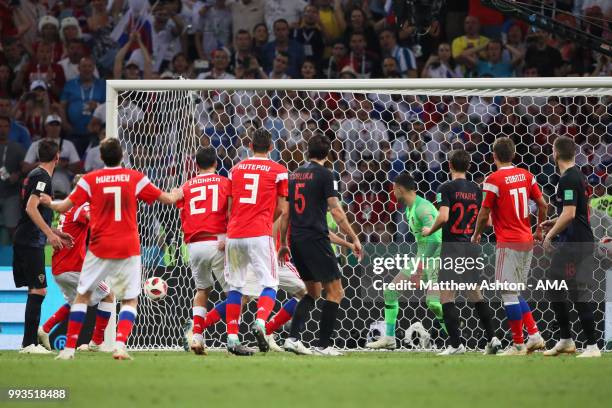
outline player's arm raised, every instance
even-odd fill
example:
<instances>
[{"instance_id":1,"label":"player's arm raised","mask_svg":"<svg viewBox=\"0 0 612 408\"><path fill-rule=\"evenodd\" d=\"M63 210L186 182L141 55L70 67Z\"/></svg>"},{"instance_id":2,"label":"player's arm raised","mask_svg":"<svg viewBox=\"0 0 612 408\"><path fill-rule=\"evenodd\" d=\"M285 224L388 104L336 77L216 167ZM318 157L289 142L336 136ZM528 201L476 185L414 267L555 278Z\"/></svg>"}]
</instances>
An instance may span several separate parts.
<instances>
[{"instance_id":1,"label":"player's arm raised","mask_svg":"<svg viewBox=\"0 0 612 408\"><path fill-rule=\"evenodd\" d=\"M341 231L347 235L353 243L355 255L360 259L362 255L362 249L361 244L357 235L353 230L342 207L338 198L336 197L330 197L327 199L328 209Z\"/></svg>"}]
</instances>

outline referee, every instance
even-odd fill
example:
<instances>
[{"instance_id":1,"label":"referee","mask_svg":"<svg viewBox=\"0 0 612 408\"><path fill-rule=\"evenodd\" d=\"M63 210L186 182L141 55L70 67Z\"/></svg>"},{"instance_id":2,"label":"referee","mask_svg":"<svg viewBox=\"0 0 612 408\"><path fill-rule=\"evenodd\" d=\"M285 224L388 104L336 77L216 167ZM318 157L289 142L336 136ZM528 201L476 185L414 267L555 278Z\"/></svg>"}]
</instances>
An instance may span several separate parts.
<instances>
[{"instance_id":1,"label":"referee","mask_svg":"<svg viewBox=\"0 0 612 408\"><path fill-rule=\"evenodd\" d=\"M553 252L549 277L554 280L565 281L569 290L569 298L574 304L587 345L584 351L577 357L600 357L601 353L597 343L598 337L594 315L595 308L592 297L593 273L595 269L594 248L594 238L590 223L587 183L585 176L575 163L576 143L568 137L558 137L553 144L553 157L559 169L560 175L555 200L558 217L541 223L544 230L550 228L544 240L544 247L547 252ZM555 356L561 354L572 354L577 350L572 338L568 297L568 290L549 290L552 310L559 325L560 339L553 348L544 352L544 356ZM552 247L552 240L558 237L556 248Z\"/></svg>"},{"instance_id":2,"label":"referee","mask_svg":"<svg viewBox=\"0 0 612 408\"><path fill-rule=\"evenodd\" d=\"M308 155L310 162L298 168L289 178L289 214L283 214L281 221L281 242L279 250L279 262L283 263L289 251L287 244L287 231L290 224L290 250L293 261L307 289L307 293L300 301L296 307L291 325L290 337L284 343L285 350L300 354L315 354L329 356L343 355L330 346L340 302L344 295L339 267L331 245L326 217L328 209L338 226L350 238L355 255L361 257L361 245L357 236L352 229L338 198L337 184L331 171L324 167L330 150L331 144L328 138L322 135L313 135L308 142ZM323 305L319 324L318 345L313 352L304 346L298 338L305 325L306 318L315 305L315 301L321 294L321 286L325 291L326 298Z\"/></svg>"},{"instance_id":3,"label":"referee","mask_svg":"<svg viewBox=\"0 0 612 408\"><path fill-rule=\"evenodd\" d=\"M22 204L21 217L16 228L13 250L13 274L16 287L28 286L28 294L25 312L25 325L21 353L36 354L44 354L51 353L38 343L37 332L40 321L41 305L46 294L45 254L44 248L47 241L56 249L72 245L72 239L69 235L51 228L52 210L39 204L41 194L52 196L52 175L59 158L59 147L55 142L45 139L40 142L38 148L38 155L40 162L37 167L30 172L24 181L21 193Z\"/></svg>"}]
</instances>

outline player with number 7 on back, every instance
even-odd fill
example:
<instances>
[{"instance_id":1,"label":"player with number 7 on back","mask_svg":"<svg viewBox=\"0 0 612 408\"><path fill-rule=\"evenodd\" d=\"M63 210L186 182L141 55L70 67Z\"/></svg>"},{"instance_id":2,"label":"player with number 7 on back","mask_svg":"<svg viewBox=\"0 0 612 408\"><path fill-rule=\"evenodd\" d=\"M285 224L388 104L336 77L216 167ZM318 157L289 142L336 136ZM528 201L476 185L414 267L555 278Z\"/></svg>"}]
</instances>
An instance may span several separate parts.
<instances>
[{"instance_id":1,"label":"player with number 7 on back","mask_svg":"<svg viewBox=\"0 0 612 408\"><path fill-rule=\"evenodd\" d=\"M515 146L511 138L501 137L493 143L493 156L497 170L488 176L483 183L484 198L471 241L475 244L479 242L484 228L491 216L496 239L496 255L495 278L498 283L521 284L526 283L532 260L534 238L539 241L543 239L540 225L547 217L547 204L533 174L524 169L513 166L512 162L515 156ZM498 356L506 356L525 355L530 352L544 348L544 341L539 331L528 304L520 295L518 291L501 291L501 294L513 339L513 345ZM536 232L532 233L529 208L529 200L534 200L538 207ZM523 326L527 329L529 336L527 343L524 343Z\"/></svg>"},{"instance_id":2,"label":"player with number 7 on back","mask_svg":"<svg viewBox=\"0 0 612 408\"><path fill-rule=\"evenodd\" d=\"M69 197L61 201L53 201L47 196L41 198L41 202L57 212L64 213L74 206L79 206L86 202L90 202L90 218L91 232L89 246L84 262L77 289L77 294L70 311L66 344L56 359L63 360L73 359L78 338L92 293L103 279L108 282L121 303L113 358L119 360L131 359L126 350L126 344L136 317L137 300L141 290L141 266L140 243L136 219L137 199L150 204L156 201L169 205L174 204L182 198L182 190L174 188L170 193L163 192L152 183L145 175L138 171L121 167L123 151L118 139L108 138L100 143L100 154L105 167L87 174L82 177Z\"/></svg>"}]
</instances>

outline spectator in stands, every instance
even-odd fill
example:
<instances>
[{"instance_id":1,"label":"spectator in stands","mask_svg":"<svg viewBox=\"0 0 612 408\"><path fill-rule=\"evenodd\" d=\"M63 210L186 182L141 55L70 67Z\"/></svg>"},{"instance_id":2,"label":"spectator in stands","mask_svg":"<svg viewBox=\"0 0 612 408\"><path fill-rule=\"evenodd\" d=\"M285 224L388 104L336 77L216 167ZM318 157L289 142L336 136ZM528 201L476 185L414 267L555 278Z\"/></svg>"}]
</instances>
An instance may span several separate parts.
<instances>
[{"instance_id":1,"label":"spectator in stands","mask_svg":"<svg viewBox=\"0 0 612 408\"><path fill-rule=\"evenodd\" d=\"M339 77L339 74L342 69L341 62L347 55L347 47L342 41L338 41L333 44L332 53L329 59L322 64L323 68L323 77L327 79L335 79Z\"/></svg>"},{"instance_id":2,"label":"spectator in stands","mask_svg":"<svg viewBox=\"0 0 612 408\"><path fill-rule=\"evenodd\" d=\"M46 118L50 113L50 103L46 82L39 80L35 80L31 85L28 93L24 93L21 98L16 110L15 117L19 122L24 124L28 129L32 141L38 140L44 137L44 123Z\"/></svg>"},{"instance_id":3,"label":"spectator in stands","mask_svg":"<svg viewBox=\"0 0 612 408\"><path fill-rule=\"evenodd\" d=\"M486 56L485 60L477 58L481 48L476 47L466 51L463 54L463 58L467 66L475 71L476 77L509 77L514 76L514 68L520 64L523 60L523 53L519 50L508 44L506 48L512 55L512 59L510 63L503 61L502 56L504 49L503 44L498 40L490 40L485 47L486 49Z\"/></svg>"},{"instance_id":4,"label":"spectator in stands","mask_svg":"<svg viewBox=\"0 0 612 408\"><path fill-rule=\"evenodd\" d=\"M67 42L66 57L60 60L58 64L62 67L66 81L69 81L75 78L79 75L78 69L79 61L85 56L84 45L82 39L72 39ZM94 70L94 76L98 78L100 77L97 67Z\"/></svg>"},{"instance_id":5,"label":"spectator in stands","mask_svg":"<svg viewBox=\"0 0 612 408\"><path fill-rule=\"evenodd\" d=\"M533 33L529 34L526 39L527 43L527 50L525 56L525 62L527 66L534 66L538 68L539 75L544 77L559 76L561 73L560 69L561 69L563 62L560 52L556 49L547 45L549 34L542 30L538 30Z\"/></svg>"},{"instance_id":6,"label":"spectator in stands","mask_svg":"<svg viewBox=\"0 0 612 408\"><path fill-rule=\"evenodd\" d=\"M13 84L15 76L12 69L9 65L0 63L0 97L5 98L16 99L17 93L13 91Z\"/></svg>"},{"instance_id":7,"label":"spectator in stands","mask_svg":"<svg viewBox=\"0 0 612 408\"><path fill-rule=\"evenodd\" d=\"M45 133L48 139L53 141L60 146L60 159L53 174L52 180L53 192L56 197L66 197L72 189L71 180L74 175L80 171L81 167L81 161L74 144L72 142L61 137L62 125L61 117L57 115L48 115L45 121ZM38 165L38 146L41 141L36 141L31 145L26 154L22 168L23 173L27 174Z\"/></svg>"},{"instance_id":8,"label":"spectator in stands","mask_svg":"<svg viewBox=\"0 0 612 408\"><path fill-rule=\"evenodd\" d=\"M421 77L426 78L458 78L463 77L463 73L458 65L452 56L450 43L441 43L438 47L436 55L432 54L427 60L422 70Z\"/></svg>"},{"instance_id":9,"label":"spectator in stands","mask_svg":"<svg viewBox=\"0 0 612 408\"><path fill-rule=\"evenodd\" d=\"M266 25L269 32L274 33L269 40L274 40L276 37L275 25L277 20L285 20L290 26L297 26L302 16L303 10L309 2L302 0L264 0L265 4L264 12Z\"/></svg>"},{"instance_id":10,"label":"spectator in stands","mask_svg":"<svg viewBox=\"0 0 612 408\"><path fill-rule=\"evenodd\" d=\"M14 74L22 70L29 60L29 55L25 51L23 44L17 39L13 37L7 37L6 39L2 39L1 44L3 48L3 53L0 52L0 56L3 56L7 65L11 68ZM21 90L17 87L13 85L13 93L20 93Z\"/></svg>"},{"instance_id":11,"label":"spectator in stands","mask_svg":"<svg viewBox=\"0 0 612 408\"><path fill-rule=\"evenodd\" d=\"M304 9L303 17L298 27L292 29L290 37L299 43L302 44L304 52L304 56L320 62L323 57L325 46L324 41L324 37L319 19L318 9L312 5L307 5Z\"/></svg>"},{"instance_id":12,"label":"spectator in stands","mask_svg":"<svg viewBox=\"0 0 612 408\"><path fill-rule=\"evenodd\" d=\"M75 18L78 22L83 32L89 32L87 24L87 19L90 14L90 11L88 7L88 2L85 0L70 0L70 7L65 9L60 13L59 17L60 21L67 17L71 17Z\"/></svg>"},{"instance_id":13,"label":"spectator in stands","mask_svg":"<svg viewBox=\"0 0 612 408\"><path fill-rule=\"evenodd\" d=\"M361 33L365 36L366 42L366 49L371 52L376 52L379 48L377 35L366 14L361 8L355 7L350 12L350 18L346 29L343 34L343 41L347 47L350 43L351 34L356 33Z\"/></svg>"},{"instance_id":14,"label":"spectator in stands","mask_svg":"<svg viewBox=\"0 0 612 408\"><path fill-rule=\"evenodd\" d=\"M21 168L25 152L22 146L17 142L10 140L9 134L11 123L11 118L6 115L0 114L0 212L2 219L2 224L8 229L9 237L12 240L15 228L20 217L20 201L19 197L20 191Z\"/></svg>"},{"instance_id":15,"label":"spectator in stands","mask_svg":"<svg viewBox=\"0 0 612 408\"><path fill-rule=\"evenodd\" d=\"M181 40L181 36L185 28L185 25L181 17L176 13L170 14L168 5L164 3L159 3L153 10L152 39L152 51L153 72L162 72L167 69L170 63L176 54L183 51Z\"/></svg>"},{"instance_id":16,"label":"spectator in stands","mask_svg":"<svg viewBox=\"0 0 612 408\"><path fill-rule=\"evenodd\" d=\"M213 6L206 2L199 2L194 5L194 29L196 30L195 39L195 44L198 56L201 60L210 60L213 51L220 47L231 47L232 35L231 25L232 17L230 9L226 5L226 0L215 0Z\"/></svg>"},{"instance_id":17,"label":"spectator in stands","mask_svg":"<svg viewBox=\"0 0 612 408\"><path fill-rule=\"evenodd\" d=\"M414 54L409 48L400 47L397 43L397 37L395 31L389 29L385 29L379 33L380 46L383 56L391 56L395 58L399 66L399 71L403 76L411 78L417 78L417 66Z\"/></svg>"},{"instance_id":18,"label":"spectator in stands","mask_svg":"<svg viewBox=\"0 0 612 408\"><path fill-rule=\"evenodd\" d=\"M129 39L123 47L116 53L113 70L113 77L119 79L148 79L152 78L152 60L147 48L142 40L140 33L137 31L130 34ZM131 52L129 60L124 64L125 57L131 48L138 45L138 49Z\"/></svg>"},{"instance_id":19,"label":"spectator in stands","mask_svg":"<svg viewBox=\"0 0 612 408\"><path fill-rule=\"evenodd\" d=\"M38 33L37 30L37 22L39 17L47 14L47 4L43 2L35 0L36 1L21 1L12 3L19 3L13 10L13 14L18 28L21 33L18 38L25 43L32 44L36 39Z\"/></svg>"},{"instance_id":20,"label":"spectator in stands","mask_svg":"<svg viewBox=\"0 0 612 408\"><path fill-rule=\"evenodd\" d=\"M304 61L300 70L302 80L303 79L313 79L318 78L318 74L316 62L313 59L307 58Z\"/></svg>"},{"instance_id":21,"label":"spectator in stands","mask_svg":"<svg viewBox=\"0 0 612 408\"><path fill-rule=\"evenodd\" d=\"M452 57L460 64L465 64L466 62L464 53L474 48L478 48L482 50L489 40L487 37L480 35L480 25L478 17L474 16L467 16L464 21L464 30L465 34L452 40ZM485 55L484 52L480 52L479 57L484 59Z\"/></svg>"},{"instance_id":22,"label":"spectator in stands","mask_svg":"<svg viewBox=\"0 0 612 408\"><path fill-rule=\"evenodd\" d=\"M267 75L269 79L289 79L291 78L288 74L289 57L288 54L282 51L278 51L274 60L272 69Z\"/></svg>"},{"instance_id":23,"label":"spectator in stands","mask_svg":"<svg viewBox=\"0 0 612 408\"><path fill-rule=\"evenodd\" d=\"M8 117L10 121L9 134L9 139L18 143L26 150L30 147L31 143L31 138L28 130L26 127L14 120L13 109L12 103L10 99L5 97L0 97L0 115Z\"/></svg>"},{"instance_id":24,"label":"spectator in stands","mask_svg":"<svg viewBox=\"0 0 612 408\"><path fill-rule=\"evenodd\" d=\"M385 57L382 62L382 78L401 78L401 74L399 72L399 67L397 61L392 57Z\"/></svg>"},{"instance_id":25,"label":"spectator in stands","mask_svg":"<svg viewBox=\"0 0 612 408\"><path fill-rule=\"evenodd\" d=\"M247 69L251 67L251 58L256 58L252 51L253 41L248 30L241 29L236 34L234 40L234 51L231 58L230 67L231 71L235 71L238 66Z\"/></svg>"},{"instance_id":26,"label":"spectator in stands","mask_svg":"<svg viewBox=\"0 0 612 408\"><path fill-rule=\"evenodd\" d=\"M94 62L90 57L83 57L79 64L79 77L67 82L61 97L61 101L65 112L65 116L69 122L70 138L75 144L80 155L83 154L90 141L87 126L97 105L105 102L106 90L104 81L93 76L95 67Z\"/></svg>"},{"instance_id":27,"label":"spectator in stands","mask_svg":"<svg viewBox=\"0 0 612 408\"><path fill-rule=\"evenodd\" d=\"M342 35L346 27L346 22L342 5L342 0L317 0L313 3L318 6L319 12L319 19L323 32L328 44L342 39Z\"/></svg>"},{"instance_id":28,"label":"spectator in stands","mask_svg":"<svg viewBox=\"0 0 612 408\"><path fill-rule=\"evenodd\" d=\"M47 83L50 92L53 98L58 98L60 95L65 83L64 71L61 66L52 61L52 50L51 45L42 42L37 48L36 57L35 61L32 61L23 67L18 73L15 81L19 88L24 90L28 89L33 81L37 80L41 80Z\"/></svg>"},{"instance_id":29,"label":"spectator in stands","mask_svg":"<svg viewBox=\"0 0 612 408\"><path fill-rule=\"evenodd\" d=\"M232 124L230 117L226 110L225 106L221 103L215 103L211 116L210 124L204 129L204 134L210 138L210 142L213 147L218 148L221 146L230 154L235 154L235 148L238 144L238 139L236 130Z\"/></svg>"},{"instance_id":30,"label":"spectator in stands","mask_svg":"<svg viewBox=\"0 0 612 408\"><path fill-rule=\"evenodd\" d=\"M289 60L288 65L287 74L291 77L298 78L299 72L304 56L303 45L289 37L289 24L285 19L279 19L274 24L274 28L275 40L271 41L264 47L262 56L263 60L263 67L266 72L272 71L272 66L276 56L281 51L287 54Z\"/></svg>"},{"instance_id":31,"label":"spectator in stands","mask_svg":"<svg viewBox=\"0 0 612 408\"><path fill-rule=\"evenodd\" d=\"M238 0L227 4L232 14L232 22L233 36L235 39L240 31L244 30L250 33L258 24L265 23L265 17L264 12L265 4L265 0Z\"/></svg>"},{"instance_id":32,"label":"spectator in stands","mask_svg":"<svg viewBox=\"0 0 612 408\"><path fill-rule=\"evenodd\" d=\"M104 128L100 128L97 133L99 141L97 145L87 149L85 157L84 168L85 172L90 172L96 170L101 169L105 167L104 163L101 159L100 150L100 142L106 138L106 132Z\"/></svg>"},{"instance_id":33,"label":"spectator in stands","mask_svg":"<svg viewBox=\"0 0 612 408\"><path fill-rule=\"evenodd\" d=\"M220 48L215 50L213 54L213 61L212 69L199 75L197 79L235 79L234 75L230 74L227 70L229 66L230 58L230 53L228 49L224 48Z\"/></svg>"},{"instance_id":34,"label":"spectator in stands","mask_svg":"<svg viewBox=\"0 0 612 408\"><path fill-rule=\"evenodd\" d=\"M106 8L107 2L104 0L91 0L91 15L87 20L88 27L90 31L92 46L92 56L96 62L97 66L102 70L104 75L111 73L114 65L115 55L120 47L116 41L111 36L112 31L116 22L116 16L111 15Z\"/></svg>"},{"instance_id":35,"label":"spectator in stands","mask_svg":"<svg viewBox=\"0 0 612 408\"><path fill-rule=\"evenodd\" d=\"M179 78L192 79L194 76L193 71L193 67L186 55L186 54L181 52L181 53L176 54L172 60L171 67L170 67L174 78Z\"/></svg>"},{"instance_id":36,"label":"spectator in stands","mask_svg":"<svg viewBox=\"0 0 612 408\"><path fill-rule=\"evenodd\" d=\"M267 28L266 24L262 23L256 25L253 29L253 42L252 46L253 54L258 58L260 65L263 60L262 58L263 52L264 47L268 44L269 36L269 32Z\"/></svg>"},{"instance_id":37,"label":"spectator in stands","mask_svg":"<svg viewBox=\"0 0 612 408\"><path fill-rule=\"evenodd\" d=\"M60 30L59 34L62 41L63 50L62 57L66 55L68 44L70 41L75 40L82 39L82 32L77 19L73 17L67 17L61 20Z\"/></svg>"},{"instance_id":38,"label":"spectator in stands","mask_svg":"<svg viewBox=\"0 0 612 408\"><path fill-rule=\"evenodd\" d=\"M47 15L40 18L38 22L39 39L31 45L26 43L24 45L31 54L37 55L39 46L46 43L50 48L50 61L54 63L60 60L63 54L63 46L59 34L59 30L60 24L57 18Z\"/></svg>"},{"instance_id":39,"label":"spectator in stands","mask_svg":"<svg viewBox=\"0 0 612 408\"><path fill-rule=\"evenodd\" d=\"M524 40L523 30L519 24L512 24L508 29L503 41L504 45L509 45L520 51L524 55L527 49L526 44ZM509 49L504 49L503 54L503 60L506 62L511 62L513 58L513 54L511 53Z\"/></svg>"},{"instance_id":40,"label":"spectator in stands","mask_svg":"<svg viewBox=\"0 0 612 408\"><path fill-rule=\"evenodd\" d=\"M371 78L379 76L380 69L377 63L377 56L367 51L366 47L367 45L365 36L361 33L353 33L350 40L349 53L341 62L341 66L351 66L357 74L359 79Z\"/></svg>"}]
</instances>

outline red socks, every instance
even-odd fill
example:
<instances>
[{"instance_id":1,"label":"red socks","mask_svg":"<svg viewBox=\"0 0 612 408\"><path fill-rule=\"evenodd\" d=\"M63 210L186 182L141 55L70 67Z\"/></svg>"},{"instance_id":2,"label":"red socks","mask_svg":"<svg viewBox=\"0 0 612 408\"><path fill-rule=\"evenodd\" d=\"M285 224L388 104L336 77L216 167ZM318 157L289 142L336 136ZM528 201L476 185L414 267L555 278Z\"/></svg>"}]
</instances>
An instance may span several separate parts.
<instances>
[{"instance_id":1,"label":"red socks","mask_svg":"<svg viewBox=\"0 0 612 408\"><path fill-rule=\"evenodd\" d=\"M532 315L532 311L527 311L529 312L524 312L522 315L522 321L529 335L533 335L539 332L537 325Z\"/></svg>"},{"instance_id":2,"label":"red socks","mask_svg":"<svg viewBox=\"0 0 612 408\"><path fill-rule=\"evenodd\" d=\"M62 322L67 319L70 313L71 309L70 304L66 303L59 308L43 325L43 329L45 333L49 333L56 325Z\"/></svg>"},{"instance_id":3,"label":"red socks","mask_svg":"<svg viewBox=\"0 0 612 408\"><path fill-rule=\"evenodd\" d=\"M193 306L193 334L202 334L205 327L206 308L202 306Z\"/></svg>"},{"instance_id":4,"label":"red socks","mask_svg":"<svg viewBox=\"0 0 612 408\"><path fill-rule=\"evenodd\" d=\"M92 341L99 346L104 340L104 332L108 324L112 312L114 308L114 303L108 302L100 302L98 305L98 309L96 315L96 320L94 329L92 337Z\"/></svg>"},{"instance_id":5,"label":"red socks","mask_svg":"<svg viewBox=\"0 0 612 408\"><path fill-rule=\"evenodd\" d=\"M75 349L77 344L78 339L82 326L84 322L87 310L87 304L73 304L71 308L69 316L69 320L67 332L67 338L65 348L70 349Z\"/></svg>"},{"instance_id":6,"label":"red socks","mask_svg":"<svg viewBox=\"0 0 612 408\"><path fill-rule=\"evenodd\" d=\"M136 308L127 305L121 307L117 329L116 340L117 343L122 343L118 345L120 346L125 345L130 334L133 326L136 315Z\"/></svg>"}]
</instances>

